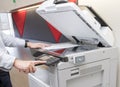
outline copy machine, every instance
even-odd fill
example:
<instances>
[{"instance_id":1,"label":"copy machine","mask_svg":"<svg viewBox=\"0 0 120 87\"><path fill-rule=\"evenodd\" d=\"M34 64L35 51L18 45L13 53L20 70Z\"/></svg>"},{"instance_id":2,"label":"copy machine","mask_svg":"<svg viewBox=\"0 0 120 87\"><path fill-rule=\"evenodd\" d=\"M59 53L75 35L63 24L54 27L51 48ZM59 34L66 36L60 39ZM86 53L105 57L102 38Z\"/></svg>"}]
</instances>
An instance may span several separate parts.
<instances>
[{"instance_id":1,"label":"copy machine","mask_svg":"<svg viewBox=\"0 0 120 87\"><path fill-rule=\"evenodd\" d=\"M47 60L47 64L45 65L38 66L37 71L34 73L29 74L29 86L32 87L116 87L117 64L117 60L118 56L116 47L114 47L114 38L112 30L95 12L92 8L84 6L80 7L79 7L75 4L71 2L61 1L55 2L51 0L49 1L50 0L43 2L40 6L36 11L36 12L48 22L51 24L70 40L69 44L68 42L64 43L56 44L52 45L44 50L39 50L37 51L37 55L42 53L42 55L38 56L37 57L37 58L42 59L46 58ZM64 51L61 53L57 53L54 51L49 50L55 47L54 46L63 49L64 47Z\"/></svg>"}]
</instances>

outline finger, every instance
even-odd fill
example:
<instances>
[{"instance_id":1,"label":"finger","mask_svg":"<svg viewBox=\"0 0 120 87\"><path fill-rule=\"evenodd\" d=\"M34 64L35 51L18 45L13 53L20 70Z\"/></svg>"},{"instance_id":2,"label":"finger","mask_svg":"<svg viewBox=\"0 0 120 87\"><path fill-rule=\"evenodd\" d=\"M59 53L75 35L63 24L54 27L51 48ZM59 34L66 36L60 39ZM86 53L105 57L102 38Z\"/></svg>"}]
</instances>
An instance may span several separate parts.
<instances>
[{"instance_id":1,"label":"finger","mask_svg":"<svg viewBox=\"0 0 120 87\"><path fill-rule=\"evenodd\" d=\"M50 44L46 44L44 45L45 47L52 46Z\"/></svg>"},{"instance_id":2,"label":"finger","mask_svg":"<svg viewBox=\"0 0 120 87\"><path fill-rule=\"evenodd\" d=\"M49 47L51 45L47 44L40 44L38 45L42 48Z\"/></svg>"},{"instance_id":3,"label":"finger","mask_svg":"<svg viewBox=\"0 0 120 87\"><path fill-rule=\"evenodd\" d=\"M29 73L32 73L33 71L33 67L31 65L29 68Z\"/></svg>"},{"instance_id":4,"label":"finger","mask_svg":"<svg viewBox=\"0 0 120 87\"><path fill-rule=\"evenodd\" d=\"M38 43L38 45L50 46L48 45L50 44L42 43Z\"/></svg>"},{"instance_id":5,"label":"finger","mask_svg":"<svg viewBox=\"0 0 120 87\"><path fill-rule=\"evenodd\" d=\"M47 62L45 61L34 61L34 65L39 64L45 64Z\"/></svg>"},{"instance_id":6,"label":"finger","mask_svg":"<svg viewBox=\"0 0 120 87\"><path fill-rule=\"evenodd\" d=\"M29 67L29 73L34 73L36 70L34 65L31 65L30 69Z\"/></svg>"},{"instance_id":7,"label":"finger","mask_svg":"<svg viewBox=\"0 0 120 87\"><path fill-rule=\"evenodd\" d=\"M28 74L30 72L29 69L27 69L22 71L26 74Z\"/></svg>"},{"instance_id":8,"label":"finger","mask_svg":"<svg viewBox=\"0 0 120 87\"><path fill-rule=\"evenodd\" d=\"M19 72L23 71L19 69Z\"/></svg>"},{"instance_id":9,"label":"finger","mask_svg":"<svg viewBox=\"0 0 120 87\"><path fill-rule=\"evenodd\" d=\"M37 70L36 69L35 67L32 67L32 71L33 69L32 73L33 73Z\"/></svg>"}]
</instances>

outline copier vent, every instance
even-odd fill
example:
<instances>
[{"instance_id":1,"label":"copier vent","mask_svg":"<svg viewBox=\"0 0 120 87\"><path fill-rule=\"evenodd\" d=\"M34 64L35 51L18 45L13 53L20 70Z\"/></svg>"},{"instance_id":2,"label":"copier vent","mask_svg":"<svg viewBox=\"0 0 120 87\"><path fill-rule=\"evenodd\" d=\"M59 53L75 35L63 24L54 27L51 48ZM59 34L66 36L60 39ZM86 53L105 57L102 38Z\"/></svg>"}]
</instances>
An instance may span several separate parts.
<instances>
[{"instance_id":1,"label":"copier vent","mask_svg":"<svg viewBox=\"0 0 120 87\"><path fill-rule=\"evenodd\" d=\"M88 68L87 68L80 70L80 75L82 75L80 76L85 75L98 72L102 70L102 66L100 65L96 66L95 66Z\"/></svg>"}]
</instances>

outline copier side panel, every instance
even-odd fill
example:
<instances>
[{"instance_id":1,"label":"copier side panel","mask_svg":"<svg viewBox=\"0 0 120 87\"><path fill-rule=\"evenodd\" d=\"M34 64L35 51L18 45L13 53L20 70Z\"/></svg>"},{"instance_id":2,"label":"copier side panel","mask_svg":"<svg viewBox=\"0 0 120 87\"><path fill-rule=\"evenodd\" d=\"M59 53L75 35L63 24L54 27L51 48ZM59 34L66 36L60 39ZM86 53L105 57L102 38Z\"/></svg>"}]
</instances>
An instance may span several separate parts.
<instances>
[{"instance_id":1,"label":"copier side panel","mask_svg":"<svg viewBox=\"0 0 120 87\"><path fill-rule=\"evenodd\" d=\"M109 73L110 70L109 59L102 61L88 64L74 67L62 70L60 70L58 74L59 74L59 87L110 87L109 84L109 80L110 82L109 78L110 74Z\"/></svg>"}]
</instances>

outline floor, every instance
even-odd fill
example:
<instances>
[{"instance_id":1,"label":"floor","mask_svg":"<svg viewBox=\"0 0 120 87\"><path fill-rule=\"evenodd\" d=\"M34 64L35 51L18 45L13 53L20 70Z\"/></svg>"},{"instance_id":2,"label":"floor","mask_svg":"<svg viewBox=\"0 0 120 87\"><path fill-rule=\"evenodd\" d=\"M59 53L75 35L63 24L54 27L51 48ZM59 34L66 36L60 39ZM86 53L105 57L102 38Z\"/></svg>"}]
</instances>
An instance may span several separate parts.
<instances>
[{"instance_id":1,"label":"floor","mask_svg":"<svg viewBox=\"0 0 120 87\"><path fill-rule=\"evenodd\" d=\"M20 72L14 68L10 71L11 79L13 87L29 87L28 82L28 75L23 73L24 72Z\"/></svg>"}]
</instances>

